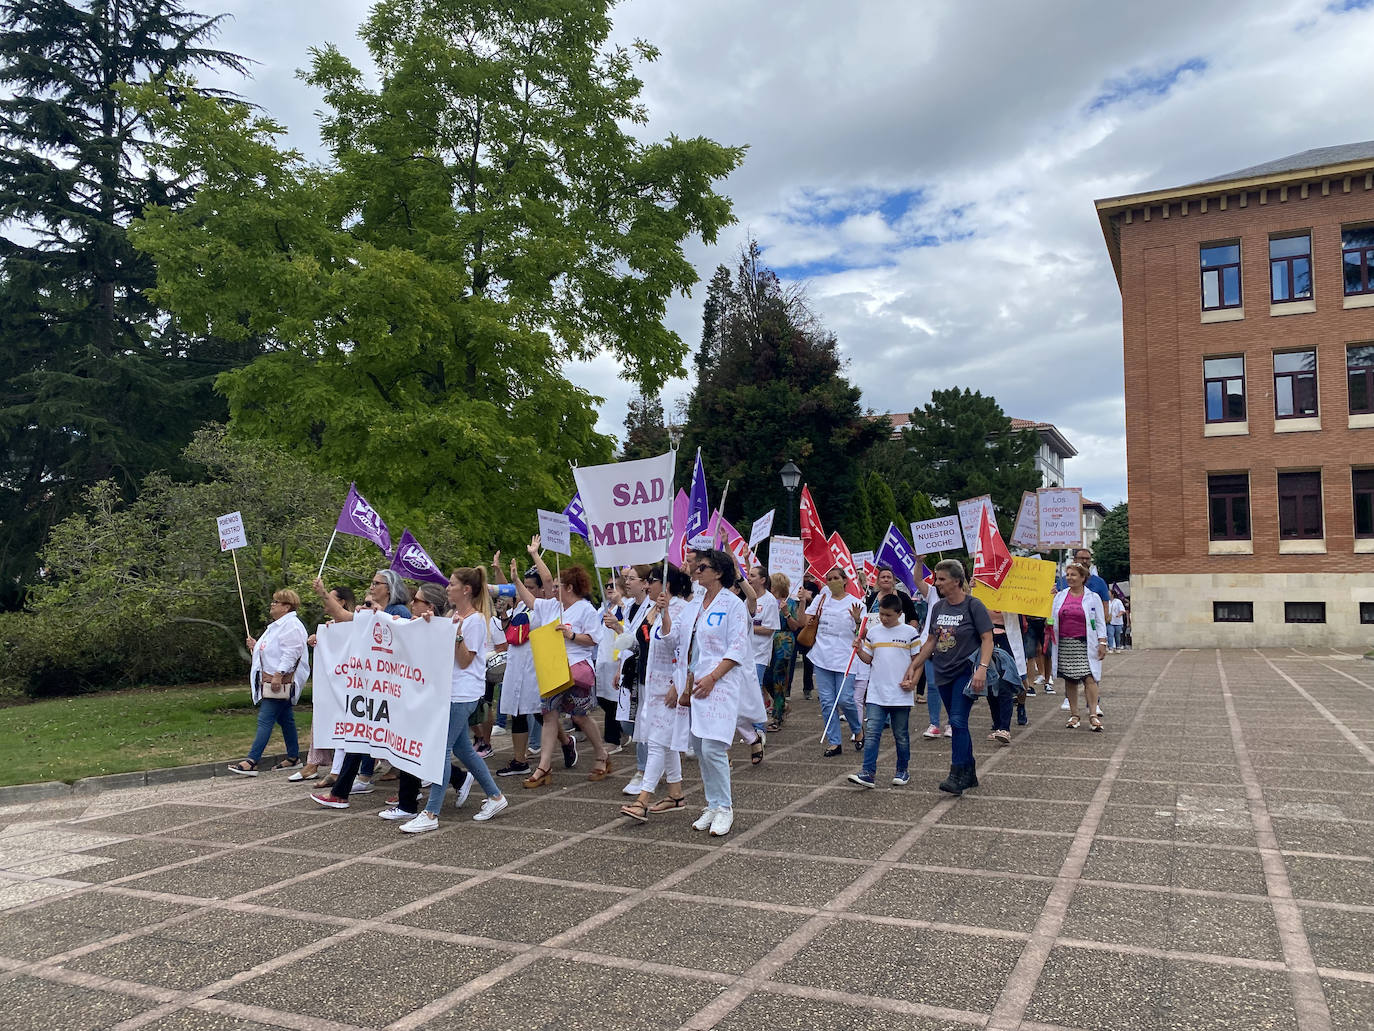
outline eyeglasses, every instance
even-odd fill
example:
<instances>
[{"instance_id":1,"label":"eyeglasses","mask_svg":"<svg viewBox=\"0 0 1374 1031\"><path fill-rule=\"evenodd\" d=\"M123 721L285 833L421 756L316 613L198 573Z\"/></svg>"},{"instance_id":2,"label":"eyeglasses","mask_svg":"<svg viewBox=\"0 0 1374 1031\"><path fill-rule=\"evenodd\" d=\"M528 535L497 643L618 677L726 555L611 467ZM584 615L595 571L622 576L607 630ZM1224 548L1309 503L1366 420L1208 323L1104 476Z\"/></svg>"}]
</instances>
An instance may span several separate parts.
<instances>
[{"instance_id":1,"label":"eyeglasses","mask_svg":"<svg viewBox=\"0 0 1374 1031\"><path fill-rule=\"evenodd\" d=\"M389 587L387 581L383 580L373 580L370 586L377 587Z\"/></svg>"},{"instance_id":2,"label":"eyeglasses","mask_svg":"<svg viewBox=\"0 0 1374 1031\"><path fill-rule=\"evenodd\" d=\"M704 572L710 569L712 567L707 563L700 563L694 567L694 571L698 573Z\"/></svg>"}]
</instances>

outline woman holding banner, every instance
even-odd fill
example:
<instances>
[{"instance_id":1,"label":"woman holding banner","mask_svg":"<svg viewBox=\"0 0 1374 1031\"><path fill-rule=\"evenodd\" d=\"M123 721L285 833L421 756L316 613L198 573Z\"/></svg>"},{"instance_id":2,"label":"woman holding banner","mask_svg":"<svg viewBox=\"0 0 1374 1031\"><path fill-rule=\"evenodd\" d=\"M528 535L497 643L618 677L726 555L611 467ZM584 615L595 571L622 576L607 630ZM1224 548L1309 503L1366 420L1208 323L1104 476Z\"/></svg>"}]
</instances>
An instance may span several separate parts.
<instances>
[{"instance_id":1,"label":"woman holding banner","mask_svg":"<svg viewBox=\"0 0 1374 1031\"><path fill-rule=\"evenodd\" d=\"M309 662L306 652L307 631L297 615L300 604L300 597L294 590L285 589L275 592L269 605L271 621L260 639L246 638L246 643L252 654L250 688L254 704L259 707L256 735L247 758L228 767L231 772L246 776L257 776L257 768L275 725L280 724L287 754L272 770L293 769L302 765L293 710L309 673Z\"/></svg>"},{"instance_id":2,"label":"woman holding banner","mask_svg":"<svg viewBox=\"0 0 1374 1031\"><path fill-rule=\"evenodd\" d=\"M821 591L808 608L808 615L817 619L815 641L808 654L812 663L822 716L826 720L824 732L828 745L822 756L835 757L842 753L840 712L851 729L856 750L862 750L863 738L862 720L854 698L854 677L850 668L854 658L853 642L862 621L864 607L846 593L847 577L838 566L831 569L826 578L828 590Z\"/></svg>"},{"instance_id":3,"label":"woman holding banner","mask_svg":"<svg viewBox=\"0 0 1374 1031\"><path fill-rule=\"evenodd\" d=\"M555 585L563 609L561 630L566 641L567 656L573 679L573 686L540 701L544 716L552 714L555 725L560 721L560 714L569 714L575 726L585 734L596 758L596 764L587 778L592 781L604 780L613 768L599 728L589 714L597 709L596 680L593 664L596 642L603 623L596 610L587 599L592 590L591 579L581 566L573 566L562 570ZM558 741L556 735L544 733L538 766L523 784L524 788L535 789L550 785L553 749Z\"/></svg>"}]
</instances>

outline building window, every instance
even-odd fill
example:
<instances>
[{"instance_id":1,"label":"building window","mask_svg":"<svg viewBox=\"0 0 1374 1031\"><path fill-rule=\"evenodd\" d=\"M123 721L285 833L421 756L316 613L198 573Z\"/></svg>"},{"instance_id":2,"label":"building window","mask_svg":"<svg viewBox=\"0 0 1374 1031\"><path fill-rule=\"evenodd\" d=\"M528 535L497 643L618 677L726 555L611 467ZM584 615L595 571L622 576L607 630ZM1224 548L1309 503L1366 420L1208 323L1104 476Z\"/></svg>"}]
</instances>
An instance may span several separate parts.
<instances>
[{"instance_id":1,"label":"building window","mask_svg":"<svg viewBox=\"0 0 1374 1031\"><path fill-rule=\"evenodd\" d=\"M1242 421L1246 419L1244 359L1241 355L1233 357L1204 359L1204 376L1206 419L1208 423Z\"/></svg>"},{"instance_id":2,"label":"building window","mask_svg":"<svg viewBox=\"0 0 1374 1031\"><path fill-rule=\"evenodd\" d=\"M1213 612L1214 622L1243 622L1250 623L1254 621L1253 602L1213 601Z\"/></svg>"},{"instance_id":3,"label":"building window","mask_svg":"<svg viewBox=\"0 0 1374 1031\"><path fill-rule=\"evenodd\" d=\"M1316 352L1312 349L1303 351L1274 353L1275 414L1277 418L1300 418L1317 416Z\"/></svg>"},{"instance_id":4,"label":"building window","mask_svg":"<svg viewBox=\"0 0 1374 1031\"><path fill-rule=\"evenodd\" d=\"M1238 243L1203 246L1200 251L1202 294L1202 307L1204 311L1241 307L1240 248Z\"/></svg>"},{"instance_id":5,"label":"building window","mask_svg":"<svg viewBox=\"0 0 1374 1031\"><path fill-rule=\"evenodd\" d=\"M1374 413L1374 344L1360 344L1347 346L1347 369L1349 408L1350 414Z\"/></svg>"},{"instance_id":6,"label":"building window","mask_svg":"<svg viewBox=\"0 0 1374 1031\"><path fill-rule=\"evenodd\" d=\"M1286 540L1319 539L1323 538L1321 488L1321 474L1317 472L1279 472L1278 477L1278 498L1280 538Z\"/></svg>"},{"instance_id":7,"label":"building window","mask_svg":"<svg viewBox=\"0 0 1374 1031\"><path fill-rule=\"evenodd\" d=\"M1285 602L1285 623L1326 623L1325 602Z\"/></svg>"},{"instance_id":8,"label":"building window","mask_svg":"<svg viewBox=\"0 0 1374 1031\"><path fill-rule=\"evenodd\" d=\"M1359 602L1359 615L1361 624L1374 624L1374 602Z\"/></svg>"},{"instance_id":9,"label":"building window","mask_svg":"<svg viewBox=\"0 0 1374 1031\"><path fill-rule=\"evenodd\" d=\"M1211 540L1251 540L1248 474L1208 474L1209 534Z\"/></svg>"},{"instance_id":10,"label":"building window","mask_svg":"<svg viewBox=\"0 0 1374 1031\"><path fill-rule=\"evenodd\" d=\"M1274 303L1280 303L1310 299L1312 295L1310 234L1272 238L1269 243L1271 274L1271 298Z\"/></svg>"},{"instance_id":11,"label":"building window","mask_svg":"<svg viewBox=\"0 0 1374 1031\"><path fill-rule=\"evenodd\" d=\"M1342 230L1342 254L1344 278L1344 292L1346 296L1374 293L1374 225Z\"/></svg>"},{"instance_id":12,"label":"building window","mask_svg":"<svg viewBox=\"0 0 1374 1031\"><path fill-rule=\"evenodd\" d=\"M1374 469L1352 469L1352 482L1355 538L1374 538Z\"/></svg>"}]
</instances>

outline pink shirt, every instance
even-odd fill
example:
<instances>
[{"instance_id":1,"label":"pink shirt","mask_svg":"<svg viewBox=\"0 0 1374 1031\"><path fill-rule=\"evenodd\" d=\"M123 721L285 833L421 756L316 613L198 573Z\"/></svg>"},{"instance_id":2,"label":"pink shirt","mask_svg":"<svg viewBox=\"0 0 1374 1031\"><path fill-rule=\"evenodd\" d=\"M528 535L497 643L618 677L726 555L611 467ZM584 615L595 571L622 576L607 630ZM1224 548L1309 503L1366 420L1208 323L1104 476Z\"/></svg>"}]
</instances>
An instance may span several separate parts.
<instances>
[{"instance_id":1,"label":"pink shirt","mask_svg":"<svg viewBox=\"0 0 1374 1031\"><path fill-rule=\"evenodd\" d=\"M1066 597L1059 610L1057 628L1057 634L1060 638L1087 637L1087 621L1083 606L1083 595L1075 597L1071 592Z\"/></svg>"}]
</instances>

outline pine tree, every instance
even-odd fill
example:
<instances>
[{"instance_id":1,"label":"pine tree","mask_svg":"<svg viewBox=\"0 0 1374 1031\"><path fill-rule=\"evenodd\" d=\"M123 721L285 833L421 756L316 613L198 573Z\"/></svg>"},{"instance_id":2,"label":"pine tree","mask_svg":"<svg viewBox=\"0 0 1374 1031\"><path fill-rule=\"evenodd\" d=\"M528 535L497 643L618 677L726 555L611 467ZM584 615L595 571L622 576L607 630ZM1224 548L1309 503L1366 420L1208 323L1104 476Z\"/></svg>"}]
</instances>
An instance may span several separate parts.
<instances>
[{"instance_id":1,"label":"pine tree","mask_svg":"<svg viewBox=\"0 0 1374 1031\"><path fill-rule=\"evenodd\" d=\"M666 425L663 405L660 396L642 394L629 403L625 422L626 436L621 455L621 460L641 459L663 454L670 446L670 436Z\"/></svg>"},{"instance_id":2,"label":"pine tree","mask_svg":"<svg viewBox=\"0 0 1374 1031\"><path fill-rule=\"evenodd\" d=\"M889 524L896 524L905 537L908 529L902 525L902 519L892 490L884 478L876 472L870 472L867 478L866 485L871 513L874 548L878 547L887 531Z\"/></svg>"},{"instance_id":3,"label":"pine tree","mask_svg":"<svg viewBox=\"0 0 1374 1031\"><path fill-rule=\"evenodd\" d=\"M171 0L15 0L0 4L0 239L0 569L0 607L19 604L48 528L79 505L82 493L97 481L111 477L128 496L150 470L181 467L180 454L198 425L225 413L210 389L216 374L243 361L256 348L193 339L145 296L154 283L154 264L131 248L125 227L150 204L182 207L195 184L170 176L158 161L157 140L120 91L123 83L160 83L174 71L217 68L245 71L242 57L208 47L222 18L198 16Z\"/></svg>"}]
</instances>

